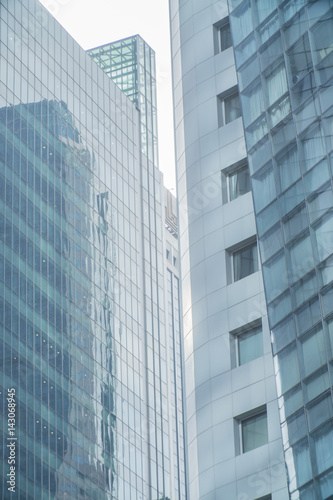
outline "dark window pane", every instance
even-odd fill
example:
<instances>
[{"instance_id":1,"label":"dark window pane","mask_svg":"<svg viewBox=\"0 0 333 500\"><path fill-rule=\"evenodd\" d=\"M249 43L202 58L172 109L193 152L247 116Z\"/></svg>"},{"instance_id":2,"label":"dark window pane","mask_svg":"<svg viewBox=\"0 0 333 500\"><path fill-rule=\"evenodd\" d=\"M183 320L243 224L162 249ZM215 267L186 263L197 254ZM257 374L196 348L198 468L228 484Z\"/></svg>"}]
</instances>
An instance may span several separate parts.
<instances>
[{"instance_id":1,"label":"dark window pane","mask_svg":"<svg viewBox=\"0 0 333 500\"><path fill-rule=\"evenodd\" d=\"M233 253L234 280L237 281L257 271L258 271L258 262L257 243L254 243L243 248Z\"/></svg>"}]
</instances>

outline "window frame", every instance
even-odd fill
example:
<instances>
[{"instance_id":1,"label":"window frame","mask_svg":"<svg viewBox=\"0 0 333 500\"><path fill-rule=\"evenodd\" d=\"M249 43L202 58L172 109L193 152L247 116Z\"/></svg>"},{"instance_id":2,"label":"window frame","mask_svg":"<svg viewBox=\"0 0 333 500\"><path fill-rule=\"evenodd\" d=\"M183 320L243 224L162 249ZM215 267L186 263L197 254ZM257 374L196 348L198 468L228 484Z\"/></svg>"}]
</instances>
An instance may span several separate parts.
<instances>
[{"instance_id":1,"label":"window frame","mask_svg":"<svg viewBox=\"0 0 333 500\"><path fill-rule=\"evenodd\" d=\"M240 108L241 109L241 106L239 90L237 86L235 86L227 91L222 93L217 96L218 119L218 126L219 128L233 122L242 117L242 113L240 109L240 115L238 117L231 120L226 121L226 116L225 105L227 100L233 97L238 96Z\"/></svg>"},{"instance_id":2,"label":"window frame","mask_svg":"<svg viewBox=\"0 0 333 500\"><path fill-rule=\"evenodd\" d=\"M233 46L232 39L229 17L230 16L227 16L213 25L214 33L214 51L215 55L224 52ZM229 26L229 39L230 45L224 48L222 48L222 39L221 34L222 30L227 29L228 29Z\"/></svg>"},{"instance_id":3,"label":"window frame","mask_svg":"<svg viewBox=\"0 0 333 500\"><path fill-rule=\"evenodd\" d=\"M252 191L251 182L250 183L250 190L243 194L231 200L230 195L230 177L235 174L239 170L241 170L247 167L249 175L249 181L250 179L250 172L248 162L246 157L236 163L222 170L221 169L222 183L222 201L223 205L231 202L247 194Z\"/></svg>"},{"instance_id":4,"label":"window frame","mask_svg":"<svg viewBox=\"0 0 333 500\"><path fill-rule=\"evenodd\" d=\"M239 441L239 454L243 454L247 453L264 446L269 443L268 426L268 420L267 409L266 405L264 405L251 411L239 417L238 416ZM244 423L255 419L264 415L266 416L266 421L267 441L260 445L250 449L244 450L244 442L243 427Z\"/></svg>"},{"instance_id":5,"label":"window frame","mask_svg":"<svg viewBox=\"0 0 333 500\"><path fill-rule=\"evenodd\" d=\"M263 356L264 352L263 339L263 331L262 324L261 320L253 323L245 325L243 329L237 333L235 337L236 345L235 354L236 352L236 366L238 367L243 366ZM257 334L261 336L261 344L262 350L261 354L254 358L249 361L246 361L242 363L240 361L240 338L248 333L255 332L257 330Z\"/></svg>"},{"instance_id":6,"label":"window frame","mask_svg":"<svg viewBox=\"0 0 333 500\"><path fill-rule=\"evenodd\" d=\"M248 164L249 163L245 162L241 164L237 167L237 168L231 171L227 174L227 194L228 202L234 201L242 196L243 196L249 192L251 192L251 183L250 185L250 189L244 193L237 196L231 199L230 180L231 176L235 175L238 172L247 170L248 174L249 184L250 182L250 174Z\"/></svg>"},{"instance_id":7,"label":"window frame","mask_svg":"<svg viewBox=\"0 0 333 500\"><path fill-rule=\"evenodd\" d=\"M257 239L256 239L234 249L231 253L231 282L234 283L238 282L259 271L259 261L258 244ZM234 261L235 255L244 250L248 249L254 246L256 246L257 254L257 269L250 273L238 279L235 279L235 263Z\"/></svg>"}]
</instances>

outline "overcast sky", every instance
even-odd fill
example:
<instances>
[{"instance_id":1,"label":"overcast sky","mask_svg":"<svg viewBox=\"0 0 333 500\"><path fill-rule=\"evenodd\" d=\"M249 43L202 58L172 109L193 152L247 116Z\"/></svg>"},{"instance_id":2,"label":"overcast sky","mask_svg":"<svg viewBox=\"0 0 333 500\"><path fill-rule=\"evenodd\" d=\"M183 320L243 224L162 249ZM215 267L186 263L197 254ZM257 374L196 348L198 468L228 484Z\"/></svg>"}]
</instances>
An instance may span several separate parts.
<instances>
[{"instance_id":1,"label":"overcast sky","mask_svg":"<svg viewBox=\"0 0 333 500\"><path fill-rule=\"evenodd\" d=\"M164 182L167 187L172 189L175 185L174 164L173 125L171 87L171 75L168 0L39 0L47 8L82 47L88 49L132 35L139 34L156 51L158 121L159 141L159 165L164 174Z\"/></svg>"}]
</instances>

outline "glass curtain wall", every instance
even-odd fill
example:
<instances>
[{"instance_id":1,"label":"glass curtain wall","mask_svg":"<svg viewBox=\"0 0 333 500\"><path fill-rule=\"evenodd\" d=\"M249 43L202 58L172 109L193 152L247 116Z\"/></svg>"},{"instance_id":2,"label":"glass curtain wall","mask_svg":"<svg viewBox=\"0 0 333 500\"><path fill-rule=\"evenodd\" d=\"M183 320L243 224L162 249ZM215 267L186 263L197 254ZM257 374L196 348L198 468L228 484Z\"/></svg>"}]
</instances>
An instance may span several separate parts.
<instances>
[{"instance_id":1,"label":"glass curtain wall","mask_svg":"<svg viewBox=\"0 0 333 500\"><path fill-rule=\"evenodd\" d=\"M333 144L332 140L333 122L333 3L328 0L313 2L302 0L277 1L229 0L230 18L243 113L250 171L270 325L272 333L276 380L279 398L280 414L291 499L329 499L333 489L333 423L332 402L333 358L332 329L333 299L333 209L332 200ZM247 78L249 67L257 68L251 79ZM263 104L259 106L259 95Z\"/></svg>"},{"instance_id":2,"label":"glass curtain wall","mask_svg":"<svg viewBox=\"0 0 333 500\"><path fill-rule=\"evenodd\" d=\"M162 242L161 174L158 168L155 53L141 37L137 35L132 37L87 51L95 61L120 87L136 105L140 111L140 129L141 163L140 167L142 207L141 217L143 222L143 245L142 278L144 285L144 309L146 372L146 390L148 405L148 411L146 424L147 430L148 453L152 498L170 498L170 459L169 454L170 446L168 426L168 398L166 368L167 351L164 303L164 266Z\"/></svg>"}]
</instances>

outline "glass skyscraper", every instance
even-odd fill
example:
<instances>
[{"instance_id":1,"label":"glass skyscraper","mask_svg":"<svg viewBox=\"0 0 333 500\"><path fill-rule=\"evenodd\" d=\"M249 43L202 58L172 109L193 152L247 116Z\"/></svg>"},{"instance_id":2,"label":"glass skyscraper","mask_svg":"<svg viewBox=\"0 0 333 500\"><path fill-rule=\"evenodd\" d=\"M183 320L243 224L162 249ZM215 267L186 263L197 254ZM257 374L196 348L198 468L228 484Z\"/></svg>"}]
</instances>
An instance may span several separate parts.
<instances>
[{"instance_id":1,"label":"glass skyscraper","mask_svg":"<svg viewBox=\"0 0 333 500\"><path fill-rule=\"evenodd\" d=\"M257 224L274 357L285 453L291 498L333 498L333 408L332 404L333 344L333 290L332 286L333 240L333 195L332 191L333 153L332 133L333 59L333 3L327 0L317 1L278 2L279 1L230 2L230 22L235 54Z\"/></svg>"},{"instance_id":2,"label":"glass skyscraper","mask_svg":"<svg viewBox=\"0 0 333 500\"><path fill-rule=\"evenodd\" d=\"M200 491L194 498L325 500L333 498L333 413L332 399L333 349L332 324L333 200L332 189L333 3L328 0L237 0L200 2L170 0L173 61L173 78L179 201L184 224L180 228L183 278L187 433L190 466L188 478L191 492ZM256 368L263 353L255 328L247 335L230 325L236 311L240 328L249 309L244 297L256 272L261 273L266 303L261 312L266 310L274 365L275 397L279 411L269 414L267 402L251 389L259 375ZM215 377L205 369L204 358L211 363L214 358L210 350L211 334L217 328L211 317L213 296L208 288L222 289L225 280L227 287L214 311L221 311L218 331L221 338L228 331L231 344L220 353L221 386L229 397L230 411L217 415ZM277 464L285 463L277 475L269 471L269 458L264 465L255 453L265 457L273 435L283 444ZM217 422L229 420L235 425L218 438L224 455L212 455L205 444L210 435L217 436ZM209 271L212 259L207 250L212 230L218 259L214 274ZM255 228L249 231L245 208L252 190ZM216 477L221 464L229 469L229 477ZM259 373L267 380L266 370L272 361L267 360ZM206 266L206 291L199 278ZM238 398L243 386L244 404L240 412ZM201 335L202 324L206 335L206 353ZM257 261L256 239L261 257ZM256 308L249 317L256 317Z\"/></svg>"},{"instance_id":3,"label":"glass skyscraper","mask_svg":"<svg viewBox=\"0 0 333 500\"><path fill-rule=\"evenodd\" d=\"M125 96L130 87L120 89L73 40L36 0L1 1L0 10L0 215L1 441L1 498L15 498L8 489L9 457L8 438L15 432L15 495L21 499L150 499L185 498L178 475L174 481L172 467L182 448L173 446L172 416L177 390L168 386L170 339L166 329L164 284L166 279L162 207L161 176L157 166L156 106L153 51L138 37L132 42L143 50L146 88L141 86L139 67L131 67L123 78L132 79L136 95ZM15 388L15 427L8 427L8 392ZM151 115L142 112L150 106Z\"/></svg>"}]
</instances>

